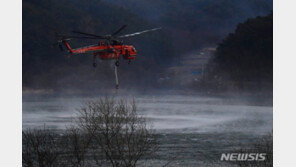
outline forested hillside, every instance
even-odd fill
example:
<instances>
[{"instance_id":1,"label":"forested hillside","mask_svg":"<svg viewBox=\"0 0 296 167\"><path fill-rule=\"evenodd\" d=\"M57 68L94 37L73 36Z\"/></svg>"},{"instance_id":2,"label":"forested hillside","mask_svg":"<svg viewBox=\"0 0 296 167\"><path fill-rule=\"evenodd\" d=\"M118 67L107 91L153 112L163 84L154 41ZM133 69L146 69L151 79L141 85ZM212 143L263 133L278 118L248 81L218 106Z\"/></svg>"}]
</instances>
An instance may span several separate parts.
<instances>
[{"instance_id":1,"label":"forested hillside","mask_svg":"<svg viewBox=\"0 0 296 167\"><path fill-rule=\"evenodd\" d=\"M258 17L246 20L245 22L238 25L234 33L230 33L219 45L214 56L207 66L207 85L212 85L210 86L221 90L230 89L228 90L237 89L242 90L267 91L267 90L272 92L273 72L273 16L272 13L264 17Z\"/></svg>"}]
</instances>

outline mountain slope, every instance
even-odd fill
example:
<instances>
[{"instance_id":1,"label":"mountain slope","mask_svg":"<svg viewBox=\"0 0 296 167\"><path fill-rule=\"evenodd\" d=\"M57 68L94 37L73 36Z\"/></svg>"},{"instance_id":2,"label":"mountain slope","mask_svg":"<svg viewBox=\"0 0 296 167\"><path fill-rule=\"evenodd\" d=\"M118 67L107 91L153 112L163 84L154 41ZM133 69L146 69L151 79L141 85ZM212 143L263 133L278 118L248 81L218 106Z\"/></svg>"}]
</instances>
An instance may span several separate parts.
<instances>
[{"instance_id":1,"label":"mountain slope","mask_svg":"<svg viewBox=\"0 0 296 167\"><path fill-rule=\"evenodd\" d=\"M207 69L208 73L207 80L209 82L214 83L213 88L230 89L237 88L241 90L250 90L263 91L267 90L272 92L273 70L273 18L272 13L267 16L254 18L246 20L245 22L238 25L234 33L229 34L219 45L214 56L208 65Z\"/></svg>"}]
</instances>

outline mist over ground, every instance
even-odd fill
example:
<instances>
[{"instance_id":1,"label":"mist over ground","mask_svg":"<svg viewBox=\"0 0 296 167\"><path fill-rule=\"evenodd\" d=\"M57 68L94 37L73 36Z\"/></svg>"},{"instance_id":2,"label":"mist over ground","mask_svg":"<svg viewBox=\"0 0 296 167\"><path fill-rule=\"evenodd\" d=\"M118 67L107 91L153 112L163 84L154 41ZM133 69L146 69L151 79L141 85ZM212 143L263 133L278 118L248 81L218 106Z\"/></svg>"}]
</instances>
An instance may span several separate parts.
<instances>
[{"instance_id":1,"label":"mist over ground","mask_svg":"<svg viewBox=\"0 0 296 167\"><path fill-rule=\"evenodd\" d=\"M171 166L194 166L198 165L203 166L232 166L229 163L220 161L221 153L230 152L236 152L241 148L246 148L250 149L257 140L272 132L272 106L255 106L236 101L229 101L224 98L214 97L202 97L194 95L178 95L148 96L138 95L136 96L115 96L114 99L120 99L131 100L134 98L137 105L137 110L140 115L147 119L149 127L151 125L160 144L159 149L154 156L149 156L145 159L141 159L138 165L147 165L160 166L169 162ZM34 128L43 128L45 127L60 133L68 127L74 124L78 116L77 109L83 106L86 101L99 99L101 97L46 97L40 98L28 97L23 99L23 129Z\"/></svg>"}]
</instances>

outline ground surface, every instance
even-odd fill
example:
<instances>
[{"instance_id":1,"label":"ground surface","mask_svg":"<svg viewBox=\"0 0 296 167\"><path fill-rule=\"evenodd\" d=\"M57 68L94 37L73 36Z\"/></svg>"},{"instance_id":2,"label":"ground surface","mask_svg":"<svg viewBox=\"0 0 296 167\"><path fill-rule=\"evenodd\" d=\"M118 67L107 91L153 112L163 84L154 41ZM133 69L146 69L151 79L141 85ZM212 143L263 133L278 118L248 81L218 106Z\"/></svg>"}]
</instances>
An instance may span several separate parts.
<instances>
[{"instance_id":1,"label":"ground surface","mask_svg":"<svg viewBox=\"0 0 296 167\"><path fill-rule=\"evenodd\" d=\"M234 103L226 101L221 98L193 96L173 95L175 96L134 96L138 106L139 113L145 116L156 131L157 135L161 144L160 149L157 156L149 158L149 164L153 163L160 166L172 160L170 166L195 166L198 164L201 166L212 166L223 165L219 160L222 152L231 152L238 147L250 145L258 138L272 131L272 106L251 106L246 102L242 101ZM72 122L77 114L76 109L83 105L84 102L94 98L69 98L53 97L49 98L31 97L23 97L23 129L35 127L41 127L45 126L55 129L63 129Z\"/></svg>"}]
</instances>

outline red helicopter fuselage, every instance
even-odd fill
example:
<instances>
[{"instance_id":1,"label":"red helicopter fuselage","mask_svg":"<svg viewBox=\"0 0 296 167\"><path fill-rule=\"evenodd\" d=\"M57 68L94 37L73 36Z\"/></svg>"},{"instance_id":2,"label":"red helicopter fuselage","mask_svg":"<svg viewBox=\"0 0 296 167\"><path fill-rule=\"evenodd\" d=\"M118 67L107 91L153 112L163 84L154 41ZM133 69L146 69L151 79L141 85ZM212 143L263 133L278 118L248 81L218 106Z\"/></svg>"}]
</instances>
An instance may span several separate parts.
<instances>
[{"instance_id":1,"label":"red helicopter fuselage","mask_svg":"<svg viewBox=\"0 0 296 167\"><path fill-rule=\"evenodd\" d=\"M77 31L71 31L74 33L79 34L79 36L59 35L61 34L56 33L56 37L58 41L57 43L61 51L64 50L62 45L63 43L70 53L69 58L72 54L76 54L93 53L93 66L97 67L96 58L99 58L103 60L115 60L115 68L114 66L116 81L116 89L120 88L119 87L117 73L117 68L119 65L119 60L121 57L126 60L128 60L128 64L136 58L137 52L134 46L130 45L124 45L121 39L127 38L139 35L145 33L162 29L160 28L156 28L142 31L129 34L121 35L117 35L127 26L123 24L123 26L113 33L109 35L99 35ZM86 46L79 48L72 49L67 41L72 39L92 39L96 40L100 39L102 40L98 44Z\"/></svg>"},{"instance_id":2,"label":"red helicopter fuselage","mask_svg":"<svg viewBox=\"0 0 296 167\"><path fill-rule=\"evenodd\" d=\"M89 53L93 53L93 56L95 57L99 56L98 57L103 60L113 59L117 59L117 61L120 57L121 56L126 60L134 60L137 54L136 49L131 45L125 45L119 44L111 45L105 44L102 40L99 44L95 45L92 45L74 49L72 49L67 41L63 41L63 42L69 51L70 54L76 54Z\"/></svg>"}]
</instances>

